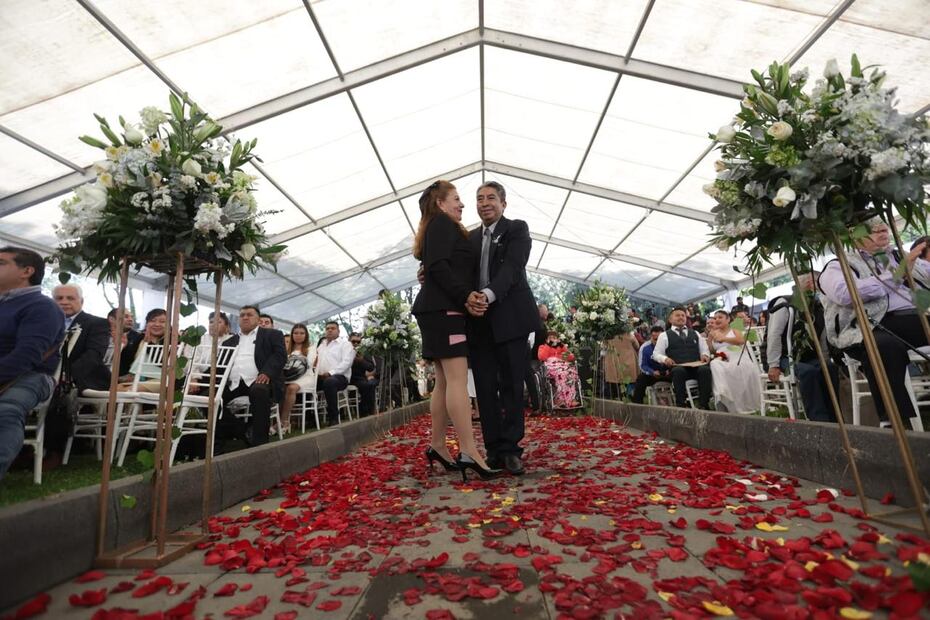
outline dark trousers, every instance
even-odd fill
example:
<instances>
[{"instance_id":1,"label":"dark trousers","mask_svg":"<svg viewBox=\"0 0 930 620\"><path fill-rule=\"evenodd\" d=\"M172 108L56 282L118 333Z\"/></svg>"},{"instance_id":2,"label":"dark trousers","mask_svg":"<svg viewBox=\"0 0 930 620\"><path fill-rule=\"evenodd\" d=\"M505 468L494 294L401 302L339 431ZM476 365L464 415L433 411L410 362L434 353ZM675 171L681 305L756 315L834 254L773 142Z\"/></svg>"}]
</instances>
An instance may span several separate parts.
<instances>
[{"instance_id":1,"label":"dark trousers","mask_svg":"<svg viewBox=\"0 0 930 620\"><path fill-rule=\"evenodd\" d=\"M378 383L378 379L368 379L363 377L361 378L355 378L351 381L351 385L355 386L359 392L359 414L362 416L372 415L375 411L375 394Z\"/></svg>"},{"instance_id":2,"label":"dark trousers","mask_svg":"<svg viewBox=\"0 0 930 620\"><path fill-rule=\"evenodd\" d=\"M670 372L677 407L688 407L686 381L690 379L697 379L699 390L698 409L709 409L709 402L713 392L712 385L712 375L709 364L695 367L674 366Z\"/></svg>"},{"instance_id":3,"label":"dark trousers","mask_svg":"<svg viewBox=\"0 0 930 620\"><path fill-rule=\"evenodd\" d=\"M669 378L667 374L658 377L651 375L640 373L636 380L633 388L632 403L643 404L645 396L646 389L651 386L660 381L669 381Z\"/></svg>"},{"instance_id":4,"label":"dark trousers","mask_svg":"<svg viewBox=\"0 0 930 620\"><path fill-rule=\"evenodd\" d=\"M326 399L327 417L329 424L335 424L339 418L337 403L337 393L345 389L348 384L347 378L343 375L331 375L325 379L317 378L317 391L323 391Z\"/></svg>"},{"instance_id":5,"label":"dark trousers","mask_svg":"<svg viewBox=\"0 0 930 620\"><path fill-rule=\"evenodd\" d=\"M248 385L240 379L239 385L232 389L227 385L222 396L223 414L218 425L224 431L219 434L226 436L232 436L245 437L248 443L252 445L261 445L267 443L269 439L270 423L270 413L272 401L272 385L253 383ZM249 425L250 433L246 434L246 425L228 409L228 405L232 400L245 396L249 397L249 406L251 417Z\"/></svg>"},{"instance_id":6,"label":"dark trousers","mask_svg":"<svg viewBox=\"0 0 930 620\"><path fill-rule=\"evenodd\" d=\"M905 380L909 362L908 347L886 331L890 331L914 347L924 346L928 344L917 314L901 315L888 314L873 331L880 356L884 364L895 402L904 422L917 415L905 385ZM882 421L888 420L885 406L864 346L858 346L847 350L848 354L861 362L863 371L868 381L878 415Z\"/></svg>"},{"instance_id":7,"label":"dark trousers","mask_svg":"<svg viewBox=\"0 0 930 620\"><path fill-rule=\"evenodd\" d=\"M808 362L799 362L795 364L795 373L798 380L801 399L804 406L806 415L809 420L825 422L836 422L836 416L829 396L829 392L823 374L819 360L815 360ZM839 394L839 378L837 366L828 362L828 371L837 394Z\"/></svg>"},{"instance_id":8,"label":"dark trousers","mask_svg":"<svg viewBox=\"0 0 930 620\"><path fill-rule=\"evenodd\" d=\"M510 454L521 456L523 451L519 444L524 436L524 405L523 390L528 358L526 351L526 338L522 337L495 344L488 322L476 319L474 333L469 342L470 361L474 376L477 400L486 451L489 458L501 458Z\"/></svg>"}]
</instances>

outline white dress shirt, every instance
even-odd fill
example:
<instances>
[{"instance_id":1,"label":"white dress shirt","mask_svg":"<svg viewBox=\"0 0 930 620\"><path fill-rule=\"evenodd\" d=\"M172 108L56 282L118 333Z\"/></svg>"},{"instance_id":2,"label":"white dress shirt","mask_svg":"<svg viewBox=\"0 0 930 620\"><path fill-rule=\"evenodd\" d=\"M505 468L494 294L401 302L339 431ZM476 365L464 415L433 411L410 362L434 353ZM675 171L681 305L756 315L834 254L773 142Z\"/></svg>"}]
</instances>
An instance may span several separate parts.
<instances>
[{"instance_id":1,"label":"white dress shirt","mask_svg":"<svg viewBox=\"0 0 930 620\"><path fill-rule=\"evenodd\" d=\"M652 356L653 360L660 364L666 364L668 358L665 354L668 344L668 337L667 332L663 332L659 336ZM699 352L700 356L710 356L709 349L705 338L698 334L698 338ZM691 330L683 326L681 334L684 339L690 335ZM679 328L669 327L670 330Z\"/></svg>"},{"instance_id":2,"label":"white dress shirt","mask_svg":"<svg viewBox=\"0 0 930 620\"><path fill-rule=\"evenodd\" d=\"M258 332L258 328L254 328L249 334L241 333L239 337L239 342L230 374L230 389L234 389L239 385L240 381L244 381L246 385L251 385L258 378L259 370L255 362L255 346Z\"/></svg>"},{"instance_id":3,"label":"white dress shirt","mask_svg":"<svg viewBox=\"0 0 930 620\"><path fill-rule=\"evenodd\" d=\"M323 340L317 349L317 365L316 372L317 376L327 373L331 375L344 375L348 381L351 377L351 370L355 355L355 349L346 339L338 338L332 341Z\"/></svg>"}]
</instances>

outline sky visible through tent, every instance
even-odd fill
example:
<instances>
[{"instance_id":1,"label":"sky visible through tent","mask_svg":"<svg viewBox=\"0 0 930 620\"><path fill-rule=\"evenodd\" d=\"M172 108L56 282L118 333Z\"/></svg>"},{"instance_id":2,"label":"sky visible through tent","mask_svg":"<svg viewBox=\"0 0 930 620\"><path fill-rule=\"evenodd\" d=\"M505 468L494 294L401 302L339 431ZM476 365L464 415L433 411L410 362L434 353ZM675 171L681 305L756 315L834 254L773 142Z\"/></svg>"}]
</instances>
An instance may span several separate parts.
<instances>
[{"instance_id":1,"label":"sky visible through tent","mask_svg":"<svg viewBox=\"0 0 930 620\"><path fill-rule=\"evenodd\" d=\"M266 228L290 249L277 269L225 285L222 298L229 308L253 302L284 322L313 321L373 299L381 288L402 289L414 283L416 264L410 253L419 193L437 178L452 179L466 202L465 225L478 224L472 197L481 181L498 180L508 189L508 217L527 220L534 238L529 270L588 284L597 279L622 287L642 300L684 302L714 297L749 283L734 267L741 257L707 245L712 202L700 189L714 178L712 142L706 136L735 115L750 69L785 60L817 77L828 59L847 60L854 51L865 63L882 65L898 92L901 112L927 111L930 97L930 3L925 0L509 0L267 0L262 2L90 0L3 0L0 11L0 239L48 252L54 247L59 202L74 187L93 178L86 169L100 155L76 136L97 133L93 114L131 119L147 104L167 108L167 91L186 92L237 138L258 138L259 205L273 211ZM160 287L158 274L141 272L137 284ZM214 290L204 282L201 299L208 302Z\"/></svg>"}]
</instances>

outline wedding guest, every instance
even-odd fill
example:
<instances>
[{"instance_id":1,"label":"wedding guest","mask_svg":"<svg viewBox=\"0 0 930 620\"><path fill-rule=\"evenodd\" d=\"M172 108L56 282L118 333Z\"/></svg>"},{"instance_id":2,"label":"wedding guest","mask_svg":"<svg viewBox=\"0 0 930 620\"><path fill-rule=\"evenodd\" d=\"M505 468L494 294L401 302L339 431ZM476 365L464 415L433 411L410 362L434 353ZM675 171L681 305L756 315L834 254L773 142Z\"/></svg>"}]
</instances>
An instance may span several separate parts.
<instances>
[{"instance_id":1,"label":"wedding guest","mask_svg":"<svg viewBox=\"0 0 930 620\"><path fill-rule=\"evenodd\" d=\"M136 375L140 373L146 344L163 344L167 325L167 312L163 309L153 309L146 314L144 329L141 338L128 339L120 359L120 372L118 390L123 391L131 389ZM139 377L138 389L141 391L158 392L160 376L146 376Z\"/></svg>"},{"instance_id":2,"label":"wedding guest","mask_svg":"<svg viewBox=\"0 0 930 620\"><path fill-rule=\"evenodd\" d=\"M473 338L466 324L466 312L481 315L486 311L486 299L476 304L478 296L473 284L478 255L468 238L468 233L461 223L461 216L464 206L454 185L440 179L428 187L419 198L420 218L414 243L414 255L422 264L422 286L411 308L422 334L422 356L435 364L436 383L431 396L431 431L430 444L425 453L429 468L437 461L446 471L461 471L464 481L467 469L475 470L483 479L499 472L490 469L477 447L468 406L468 358ZM459 443L459 454L453 461L446 439L448 421L451 421ZM525 342L530 329L521 330L521 361L526 359ZM520 380L524 376L521 368Z\"/></svg>"},{"instance_id":3,"label":"wedding guest","mask_svg":"<svg viewBox=\"0 0 930 620\"><path fill-rule=\"evenodd\" d=\"M541 411L540 396L535 378L535 374L539 369L541 364L538 357L538 351L540 346L545 343L547 336L547 331L545 327L550 318L548 307L546 304L539 304L537 308L540 318L542 324L540 328L530 334L528 338L529 350L529 359L525 378L525 382L529 398L529 405L531 410L537 413Z\"/></svg>"},{"instance_id":4,"label":"wedding guest","mask_svg":"<svg viewBox=\"0 0 930 620\"><path fill-rule=\"evenodd\" d=\"M694 330L686 327L686 316L683 307L675 307L669 315L670 329L660 334L656 342L652 360L669 368L677 406L682 407L687 406L687 397L686 380L693 379L697 381L699 389L698 408L708 409L712 391L712 374L708 364L710 355L706 340Z\"/></svg>"},{"instance_id":5,"label":"wedding guest","mask_svg":"<svg viewBox=\"0 0 930 620\"><path fill-rule=\"evenodd\" d=\"M902 262L910 263L918 288L930 282L930 275L918 261L927 248L926 242L915 245L904 257L891 245L888 225L876 218L869 222L870 234L857 240L854 249L845 254L853 274L855 286L861 296L890 385L894 400L904 422L917 415L905 384L910 348L924 346L928 344L906 279L895 279L895 271ZM880 395L874 372L863 344L863 336L838 259L832 259L824 268L818 282L820 290L825 294L824 317L828 342L860 361L869 385L882 426L889 425L885 404Z\"/></svg>"},{"instance_id":6,"label":"wedding guest","mask_svg":"<svg viewBox=\"0 0 930 620\"><path fill-rule=\"evenodd\" d=\"M334 321L328 321L325 326L324 336L318 345L315 365L317 380L316 389L325 392L328 424L333 425L337 423L339 419L337 393L347 388L351 374L352 363L355 357L355 352L351 344L346 340L340 337L340 325Z\"/></svg>"},{"instance_id":7,"label":"wedding guest","mask_svg":"<svg viewBox=\"0 0 930 620\"><path fill-rule=\"evenodd\" d=\"M290 337L286 343L287 360L282 373L282 378L285 383L285 394L280 406L280 413L283 433L291 432L290 418L298 392L308 393L316 390L316 377L313 368L316 358L317 348L311 341L307 327L303 324L296 324L291 328Z\"/></svg>"},{"instance_id":8,"label":"wedding guest","mask_svg":"<svg viewBox=\"0 0 930 620\"><path fill-rule=\"evenodd\" d=\"M260 312L256 306L246 305L239 310L240 334L230 337L223 345L237 347L230 369L230 375L222 397L223 409L220 425L240 436L250 445L260 445L268 442L272 402L280 402L284 391L282 371L287 359L283 334L278 330L259 327ZM229 405L235 398L248 396L251 415L250 423L246 426L229 411Z\"/></svg>"},{"instance_id":9,"label":"wedding guest","mask_svg":"<svg viewBox=\"0 0 930 620\"><path fill-rule=\"evenodd\" d=\"M60 359L59 348L64 336L63 313L53 301L42 294L41 285L45 269L44 259L33 250L8 246L0 249L0 390L0 480L23 446L25 418L34 408L50 396L53 386L52 376Z\"/></svg>"},{"instance_id":10,"label":"wedding guest","mask_svg":"<svg viewBox=\"0 0 930 620\"><path fill-rule=\"evenodd\" d=\"M732 313L739 312L743 312L748 313L750 309L743 301L743 297L739 296L736 300L736 304L731 308L730 312Z\"/></svg>"},{"instance_id":11,"label":"wedding guest","mask_svg":"<svg viewBox=\"0 0 930 620\"><path fill-rule=\"evenodd\" d=\"M143 334L135 329L135 322L130 311L127 308L124 312L123 328L120 335L121 343L121 350L124 351L129 344L135 343L142 338ZM112 308L107 315L107 320L109 325L108 348L105 356L112 360L113 337L116 332L116 316L119 308Z\"/></svg>"},{"instance_id":12,"label":"wedding guest","mask_svg":"<svg viewBox=\"0 0 930 620\"><path fill-rule=\"evenodd\" d=\"M108 321L83 311L84 298L80 286L64 283L53 288L52 297L64 314L65 344L62 353L65 357L61 365L61 372L55 380L70 380L80 395L85 389L104 390L109 389L110 371L104 364L103 360L111 340ZM45 436L46 456L43 466L43 470L50 470L60 465L69 431L70 420L66 419L66 412L60 408L50 408L46 419Z\"/></svg>"},{"instance_id":13,"label":"wedding guest","mask_svg":"<svg viewBox=\"0 0 930 620\"><path fill-rule=\"evenodd\" d=\"M713 314L713 322L710 326L706 336L710 350L714 355L709 367L712 373L713 391L718 408L733 413L748 413L759 409L761 401L759 373L751 352L745 345L745 328L739 329L731 326L731 315L722 309Z\"/></svg>"},{"instance_id":14,"label":"wedding guest","mask_svg":"<svg viewBox=\"0 0 930 620\"><path fill-rule=\"evenodd\" d=\"M644 400L646 389L659 381L670 381L670 376L668 368L654 361L653 354L659 336L663 333L664 329L659 326L653 326L650 331L650 340L639 349L639 363L640 371L633 388L632 402L642 404Z\"/></svg>"},{"instance_id":15,"label":"wedding guest","mask_svg":"<svg viewBox=\"0 0 930 620\"><path fill-rule=\"evenodd\" d=\"M349 341L355 351L355 356L352 364L349 384L355 386L359 392L359 415L371 415L375 413L375 395L378 382L375 370L375 364L373 360L363 355L359 348L363 338L357 331L349 334Z\"/></svg>"},{"instance_id":16,"label":"wedding guest","mask_svg":"<svg viewBox=\"0 0 930 620\"><path fill-rule=\"evenodd\" d=\"M268 329L274 329L274 321L272 317L268 314L262 313L259 318L259 326Z\"/></svg>"},{"instance_id":17,"label":"wedding guest","mask_svg":"<svg viewBox=\"0 0 930 620\"><path fill-rule=\"evenodd\" d=\"M547 378L554 385L553 406L558 409L570 409L578 406L577 389L579 382L577 368L574 363L575 357L568 349L567 345L562 342L557 332L549 330L546 342L539 347L538 358L545 365Z\"/></svg>"},{"instance_id":18,"label":"wedding guest","mask_svg":"<svg viewBox=\"0 0 930 620\"><path fill-rule=\"evenodd\" d=\"M766 365L769 380L775 383L779 382L783 373L791 368L798 381L800 394L807 419L813 421L836 422L835 412L829 397L827 385L822 372L820 362L810 338L803 314L792 305L791 296L780 296L770 301L768 308L769 317L766 328ZM819 277L819 272L799 274L801 289L808 296L808 303L823 350L828 351L824 330L823 304L815 293L816 281ZM839 385L838 368L828 360L828 369L838 393Z\"/></svg>"}]
</instances>

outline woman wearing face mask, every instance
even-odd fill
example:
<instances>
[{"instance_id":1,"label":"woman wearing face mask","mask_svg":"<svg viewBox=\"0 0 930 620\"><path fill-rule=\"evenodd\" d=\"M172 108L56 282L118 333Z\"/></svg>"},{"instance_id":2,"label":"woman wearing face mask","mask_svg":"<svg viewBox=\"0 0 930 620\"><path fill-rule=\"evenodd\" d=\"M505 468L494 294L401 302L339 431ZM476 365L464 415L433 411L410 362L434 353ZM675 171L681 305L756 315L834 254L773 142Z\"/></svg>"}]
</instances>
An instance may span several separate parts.
<instances>
[{"instance_id":1,"label":"woman wearing face mask","mask_svg":"<svg viewBox=\"0 0 930 620\"><path fill-rule=\"evenodd\" d=\"M549 331L546 342L539 347L538 358L545 364L547 377L554 383L553 406L558 409L567 409L576 407L580 404L577 400L577 386L579 382L577 370L574 364L575 357L561 341L557 332Z\"/></svg>"},{"instance_id":2,"label":"woman wearing face mask","mask_svg":"<svg viewBox=\"0 0 930 620\"><path fill-rule=\"evenodd\" d=\"M423 284L411 309L421 330L423 358L435 362L435 386L431 396L432 433L430 446L426 451L429 468L436 461L448 471L461 471L464 482L470 469L484 479L498 474L501 470L491 470L478 450L473 431L467 389L468 367L467 363L468 347L466 332L466 303L474 292L472 285L478 259L467 240L467 232L461 223L463 204L454 185L443 179L434 183L424 191L419 200L421 217L414 243L414 255L423 265ZM446 442L447 420L452 421L460 448L457 458L453 461Z\"/></svg>"}]
</instances>

